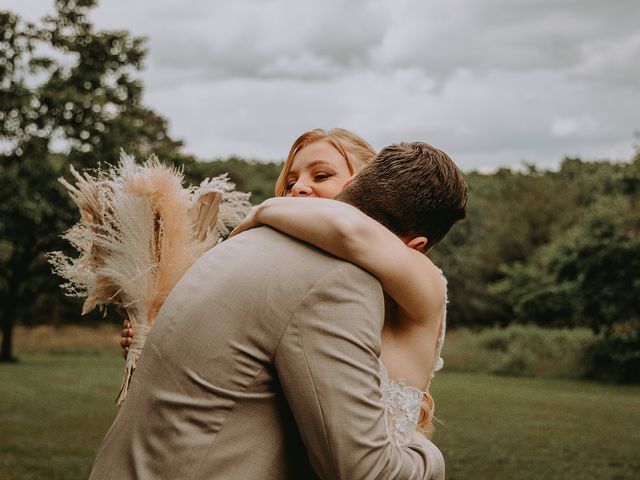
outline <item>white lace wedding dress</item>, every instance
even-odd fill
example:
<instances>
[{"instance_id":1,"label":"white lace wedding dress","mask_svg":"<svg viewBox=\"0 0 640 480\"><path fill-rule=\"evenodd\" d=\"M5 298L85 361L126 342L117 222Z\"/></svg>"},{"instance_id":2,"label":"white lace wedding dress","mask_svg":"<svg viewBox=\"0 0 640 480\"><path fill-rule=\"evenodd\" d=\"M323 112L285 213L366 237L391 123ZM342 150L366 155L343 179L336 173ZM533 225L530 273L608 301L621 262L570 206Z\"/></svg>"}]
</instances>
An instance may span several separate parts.
<instances>
[{"instance_id":1,"label":"white lace wedding dress","mask_svg":"<svg viewBox=\"0 0 640 480\"><path fill-rule=\"evenodd\" d=\"M389 433L392 439L399 444L404 444L410 442L413 433L416 429L420 417L422 400L425 392L429 390L428 384L424 392L417 388L410 386L403 379L391 379L384 364L380 361L380 368L381 390ZM446 328L446 305L447 301L445 296L445 308L441 322L440 333L436 345L434 366L430 374L429 383L434 374L442 368L444 364L441 354ZM441 275L446 287L446 279L440 270Z\"/></svg>"}]
</instances>

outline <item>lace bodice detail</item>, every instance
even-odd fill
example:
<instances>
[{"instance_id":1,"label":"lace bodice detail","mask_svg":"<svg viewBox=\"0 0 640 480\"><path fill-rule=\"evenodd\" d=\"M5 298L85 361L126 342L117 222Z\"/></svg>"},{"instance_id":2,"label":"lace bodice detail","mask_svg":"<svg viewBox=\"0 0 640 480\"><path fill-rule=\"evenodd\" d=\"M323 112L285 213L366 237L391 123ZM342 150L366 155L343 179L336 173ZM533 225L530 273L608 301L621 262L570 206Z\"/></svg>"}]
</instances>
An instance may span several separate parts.
<instances>
[{"instance_id":1,"label":"lace bodice detail","mask_svg":"<svg viewBox=\"0 0 640 480\"><path fill-rule=\"evenodd\" d=\"M400 444L408 443L411 439L411 435L416 429L420 415L423 392L415 388L407 385L405 381L401 380L394 380L390 378L384 365L381 361L379 364L381 384L381 390L389 434L393 440Z\"/></svg>"},{"instance_id":2,"label":"lace bodice detail","mask_svg":"<svg viewBox=\"0 0 640 480\"><path fill-rule=\"evenodd\" d=\"M379 371L381 382L381 391L389 434L396 443L403 444L410 442L413 432L417 429L417 425L420 418L422 401L424 393L420 389L407 385L406 381L391 379L384 364L380 360L379 365ZM429 382L437 370L441 370L444 364L441 354L446 328L446 305L448 301L445 293L445 307L441 321L440 329L435 351L436 360L429 376ZM441 275L446 289L446 279L440 270Z\"/></svg>"}]
</instances>

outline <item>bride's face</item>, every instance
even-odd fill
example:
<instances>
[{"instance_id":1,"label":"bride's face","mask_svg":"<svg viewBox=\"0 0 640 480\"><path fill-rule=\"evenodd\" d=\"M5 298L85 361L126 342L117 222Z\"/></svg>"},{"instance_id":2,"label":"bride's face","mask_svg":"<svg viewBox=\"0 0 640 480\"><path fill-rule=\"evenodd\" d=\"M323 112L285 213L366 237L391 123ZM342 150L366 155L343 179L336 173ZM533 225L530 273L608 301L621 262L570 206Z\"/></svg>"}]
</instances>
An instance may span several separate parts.
<instances>
[{"instance_id":1,"label":"bride's face","mask_svg":"<svg viewBox=\"0 0 640 480\"><path fill-rule=\"evenodd\" d=\"M328 141L317 141L301 149L294 157L290 172L287 176L286 196L306 197L335 198L342 190L352 175L346 161L341 155Z\"/></svg>"}]
</instances>

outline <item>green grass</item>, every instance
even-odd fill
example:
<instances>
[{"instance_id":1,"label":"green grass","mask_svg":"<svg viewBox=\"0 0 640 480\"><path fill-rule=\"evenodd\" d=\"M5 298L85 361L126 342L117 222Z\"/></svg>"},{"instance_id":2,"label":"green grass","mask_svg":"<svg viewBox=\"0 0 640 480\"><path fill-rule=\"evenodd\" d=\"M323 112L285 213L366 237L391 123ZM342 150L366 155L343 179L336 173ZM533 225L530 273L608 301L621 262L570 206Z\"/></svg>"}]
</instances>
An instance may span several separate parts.
<instances>
[{"instance_id":1,"label":"green grass","mask_svg":"<svg viewBox=\"0 0 640 480\"><path fill-rule=\"evenodd\" d=\"M472 373L441 372L433 381L433 391L437 404L437 416L444 424L438 425L434 439L445 455L449 480L462 479L640 479L640 387L623 387L576 381L535 378L508 378ZM19 353L21 362L14 365L0 364L0 478L16 480L33 479L86 479L100 442L117 412L114 402L121 377L122 359L116 350L112 353L81 354L77 353Z\"/></svg>"},{"instance_id":2,"label":"green grass","mask_svg":"<svg viewBox=\"0 0 640 480\"><path fill-rule=\"evenodd\" d=\"M3 392L0 398L0 479L35 480L87 479L98 446L116 414L117 408L114 403L121 378L123 360L115 351L111 354L19 354L20 362L16 364L0 364L0 383Z\"/></svg>"},{"instance_id":3,"label":"green grass","mask_svg":"<svg viewBox=\"0 0 640 480\"><path fill-rule=\"evenodd\" d=\"M579 381L538 378L510 378L472 373L442 372L433 379L432 389L436 404L436 416L444 423L438 426L433 439L443 452L446 460L448 479L520 479L524 480L589 479L640 479L640 387L616 386Z\"/></svg>"}]
</instances>

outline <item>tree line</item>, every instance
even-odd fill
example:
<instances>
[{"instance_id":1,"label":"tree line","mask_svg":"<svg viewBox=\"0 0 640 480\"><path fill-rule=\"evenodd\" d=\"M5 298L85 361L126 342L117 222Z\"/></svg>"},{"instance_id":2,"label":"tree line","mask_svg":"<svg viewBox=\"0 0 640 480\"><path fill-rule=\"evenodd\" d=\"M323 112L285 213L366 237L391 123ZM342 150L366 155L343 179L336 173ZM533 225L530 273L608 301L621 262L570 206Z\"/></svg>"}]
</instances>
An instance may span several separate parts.
<instances>
[{"instance_id":1,"label":"tree line","mask_svg":"<svg viewBox=\"0 0 640 480\"><path fill-rule=\"evenodd\" d=\"M442 267L449 280L449 324L453 327L460 326L479 327L495 325L505 326L512 323L533 324L543 327L589 327L600 339L585 352L585 361L593 376L640 382L640 150L627 162L585 162L575 158L565 158L557 171L540 171L531 166L525 171L501 170L490 176L472 172L467 175L470 191L468 218L453 230L433 254L434 261Z\"/></svg>"}]
</instances>

